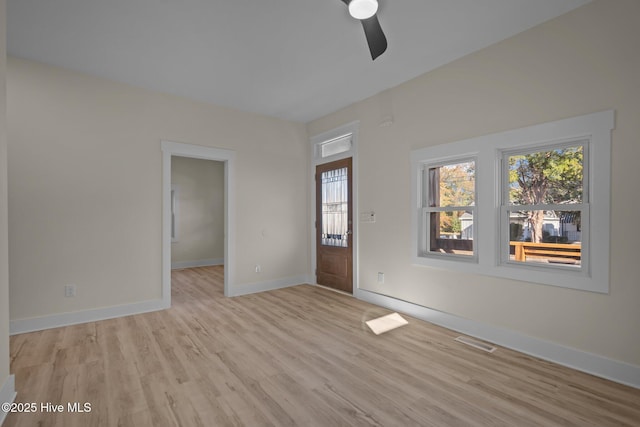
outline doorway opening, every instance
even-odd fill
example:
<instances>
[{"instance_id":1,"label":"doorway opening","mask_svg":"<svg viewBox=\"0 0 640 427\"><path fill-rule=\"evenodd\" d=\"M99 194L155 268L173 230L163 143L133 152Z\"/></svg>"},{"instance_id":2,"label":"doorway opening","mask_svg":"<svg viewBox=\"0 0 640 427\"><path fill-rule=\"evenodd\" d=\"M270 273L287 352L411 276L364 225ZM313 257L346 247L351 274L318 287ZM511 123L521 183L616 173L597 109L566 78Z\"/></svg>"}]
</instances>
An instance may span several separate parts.
<instances>
[{"instance_id":1,"label":"doorway opening","mask_svg":"<svg viewBox=\"0 0 640 427\"><path fill-rule=\"evenodd\" d=\"M167 141L162 141L161 146L163 153L163 177L162 184L163 204L162 208L163 218L162 249L162 299L165 307L171 307L171 266L179 268L202 266L207 264L224 263L224 296L233 296L233 279L235 271L235 261L233 256L235 244L235 197L233 193L235 169L235 151ZM204 201L198 201L192 206L185 206L184 192L207 191L207 187L218 186L216 198L223 201L223 207L214 216L202 219L203 223L213 220L217 221L218 227L207 232L211 235L216 235L217 247L213 252L201 252L202 246L206 246L206 236L198 236L198 230L189 231L181 217L193 214L195 210L202 212L202 207L194 206ZM219 176L223 182L198 183L197 187L205 186L204 190L195 188L189 181L197 176L185 176L182 185L172 172L178 164L182 174L195 165L204 171L204 176ZM178 250L172 252L172 246L176 247L181 241L192 240ZM203 257L202 253L219 254L222 250L222 256L212 255Z\"/></svg>"},{"instance_id":2,"label":"doorway opening","mask_svg":"<svg viewBox=\"0 0 640 427\"><path fill-rule=\"evenodd\" d=\"M354 212L358 212L357 183L357 144L358 122L353 122L337 128L311 137L312 172L311 187L311 210L312 214L311 247L312 274L315 279L314 283L357 296L358 290L358 222L354 220Z\"/></svg>"},{"instance_id":3,"label":"doorway opening","mask_svg":"<svg viewBox=\"0 0 640 427\"><path fill-rule=\"evenodd\" d=\"M171 270L197 267L224 266L224 163L219 161L189 158L180 156L172 156L171 199Z\"/></svg>"}]
</instances>

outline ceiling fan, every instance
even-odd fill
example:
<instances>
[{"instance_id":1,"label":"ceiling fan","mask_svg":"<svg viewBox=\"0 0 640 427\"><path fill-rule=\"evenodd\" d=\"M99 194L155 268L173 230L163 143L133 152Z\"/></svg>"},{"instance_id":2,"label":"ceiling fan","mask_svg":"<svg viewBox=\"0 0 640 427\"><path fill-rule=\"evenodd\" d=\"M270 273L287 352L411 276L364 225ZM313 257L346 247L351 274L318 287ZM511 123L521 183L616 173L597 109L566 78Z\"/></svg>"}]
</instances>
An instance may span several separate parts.
<instances>
[{"instance_id":1,"label":"ceiling fan","mask_svg":"<svg viewBox=\"0 0 640 427\"><path fill-rule=\"evenodd\" d=\"M378 20L376 13L378 9L378 0L342 0L348 7L350 15L356 19L360 20L362 24L373 61L387 49L387 40Z\"/></svg>"}]
</instances>

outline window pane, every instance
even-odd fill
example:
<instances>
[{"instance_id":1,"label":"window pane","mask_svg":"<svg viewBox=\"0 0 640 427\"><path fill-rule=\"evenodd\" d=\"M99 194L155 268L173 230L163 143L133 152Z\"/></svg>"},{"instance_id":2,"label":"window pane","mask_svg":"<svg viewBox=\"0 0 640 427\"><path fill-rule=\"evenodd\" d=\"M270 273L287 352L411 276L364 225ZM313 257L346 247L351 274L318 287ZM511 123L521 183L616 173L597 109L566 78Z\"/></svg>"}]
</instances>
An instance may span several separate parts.
<instances>
[{"instance_id":1,"label":"window pane","mask_svg":"<svg viewBox=\"0 0 640 427\"><path fill-rule=\"evenodd\" d=\"M322 191L322 227L321 244L329 246L335 246L348 247L348 186L348 170L346 167L325 172L321 174Z\"/></svg>"},{"instance_id":2,"label":"window pane","mask_svg":"<svg viewBox=\"0 0 640 427\"><path fill-rule=\"evenodd\" d=\"M351 135L346 136L338 138L324 143L320 145L321 157L323 158L334 155L349 151L351 149L352 139Z\"/></svg>"},{"instance_id":3,"label":"window pane","mask_svg":"<svg viewBox=\"0 0 640 427\"><path fill-rule=\"evenodd\" d=\"M510 247L509 260L531 263L543 263L560 265L581 266L581 211L550 211L536 210L534 211L509 211L509 231Z\"/></svg>"},{"instance_id":4,"label":"window pane","mask_svg":"<svg viewBox=\"0 0 640 427\"><path fill-rule=\"evenodd\" d=\"M430 212L430 240L429 251L434 252L444 253L473 256L473 227L474 223L473 212L457 211L447 211L443 212Z\"/></svg>"},{"instance_id":5,"label":"window pane","mask_svg":"<svg viewBox=\"0 0 640 427\"><path fill-rule=\"evenodd\" d=\"M435 207L473 206L475 203L475 161L467 161L469 162L457 163L428 169L428 206Z\"/></svg>"},{"instance_id":6,"label":"window pane","mask_svg":"<svg viewBox=\"0 0 640 427\"><path fill-rule=\"evenodd\" d=\"M583 202L583 145L578 146L544 150L526 154L508 155L509 204L514 205L562 204Z\"/></svg>"}]
</instances>

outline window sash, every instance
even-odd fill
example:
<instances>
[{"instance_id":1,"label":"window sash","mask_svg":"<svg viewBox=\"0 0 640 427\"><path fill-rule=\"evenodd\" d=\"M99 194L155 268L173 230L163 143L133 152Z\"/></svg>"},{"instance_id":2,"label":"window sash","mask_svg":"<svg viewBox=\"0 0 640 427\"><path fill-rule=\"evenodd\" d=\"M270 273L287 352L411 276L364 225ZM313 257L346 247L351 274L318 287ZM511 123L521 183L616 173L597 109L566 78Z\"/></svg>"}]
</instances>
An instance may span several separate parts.
<instances>
[{"instance_id":1,"label":"window sash","mask_svg":"<svg viewBox=\"0 0 640 427\"><path fill-rule=\"evenodd\" d=\"M446 208L425 208L427 207L421 209L422 227L421 237L420 256L430 256L448 258L452 258L460 260L471 261L477 260L477 251L475 243L477 241L476 237L477 223L477 216L475 207ZM472 255L449 253L442 253L432 250L431 245L431 213L438 212L448 212L450 211L469 211L472 215L472 239L465 239L474 242L472 251L474 251Z\"/></svg>"},{"instance_id":2,"label":"window sash","mask_svg":"<svg viewBox=\"0 0 640 427\"><path fill-rule=\"evenodd\" d=\"M421 206L420 210L421 226L419 246L419 256L424 257L432 257L446 259L453 259L459 261L466 261L477 262L477 255L478 251L476 246L477 238L477 211L476 207L478 194L477 185L478 163L475 157L463 156L445 160L447 161L423 163L421 167ZM431 213L438 212L453 212L467 211L472 213L472 240L473 244L472 255L449 253L443 253L431 250ZM441 167L465 163L473 162L475 167L474 178L474 188L473 205L463 206L431 206L439 202L437 199L439 195L439 181L434 181L430 170Z\"/></svg>"},{"instance_id":3,"label":"window sash","mask_svg":"<svg viewBox=\"0 0 640 427\"><path fill-rule=\"evenodd\" d=\"M589 272L589 252L590 248L589 241L589 184L590 180L589 173L589 150L590 140L583 138L573 138L562 141L556 141L552 143L531 145L525 148L501 150L502 175L501 180L500 231L500 264L520 268L545 269L580 272L585 273ZM524 155L572 147L581 147L583 156L582 163L582 203L548 204L537 204L519 205L510 203L509 159L511 156ZM510 217L509 212L518 211L541 211L579 211L581 215L581 262L579 267L552 264L536 263L537 264L510 260Z\"/></svg>"},{"instance_id":4,"label":"window sash","mask_svg":"<svg viewBox=\"0 0 640 427\"><path fill-rule=\"evenodd\" d=\"M551 269L574 272L587 273L590 267L590 263L589 214L590 208L589 204L583 203L581 204L549 205L527 205L523 206L517 205L502 206L500 209L500 237L500 264L514 267L540 269ZM569 266L554 264L534 263L536 264L512 260L510 258L510 217L509 212L518 211L532 211L532 210L555 211L555 210L580 212L581 216L581 262L579 267L574 265Z\"/></svg>"},{"instance_id":5,"label":"window sash","mask_svg":"<svg viewBox=\"0 0 640 427\"><path fill-rule=\"evenodd\" d=\"M557 149L577 147L582 147L583 158L582 163L582 203L589 203L589 167L590 163L589 158L589 149L590 139L578 138L580 139L571 139L559 142L559 141L549 144L539 144L528 147L524 149L502 150L502 174L501 185L502 189L501 194L501 205L514 206L523 206L521 205L511 205L509 194L509 157L513 156L530 154Z\"/></svg>"}]
</instances>

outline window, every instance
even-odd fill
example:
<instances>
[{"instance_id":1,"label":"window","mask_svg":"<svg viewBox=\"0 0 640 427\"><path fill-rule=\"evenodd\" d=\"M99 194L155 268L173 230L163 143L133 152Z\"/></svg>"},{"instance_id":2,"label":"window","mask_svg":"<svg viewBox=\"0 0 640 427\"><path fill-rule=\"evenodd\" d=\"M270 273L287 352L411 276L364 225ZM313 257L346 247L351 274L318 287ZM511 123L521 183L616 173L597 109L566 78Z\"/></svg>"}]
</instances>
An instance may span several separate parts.
<instances>
[{"instance_id":1,"label":"window","mask_svg":"<svg viewBox=\"0 0 640 427\"><path fill-rule=\"evenodd\" d=\"M503 152L502 164L503 166L501 220L502 235L509 237L503 244L503 262L534 263L539 266L565 267L575 269L586 267L587 257L582 262L582 239L583 229L588 232L588 191L584 191L589 169L585 166L585 159L588 155L588 140L580 140L561 145L543 146L533 149Z\"/></svg>"},{"instance_id":2,"label":"window","mask_svg":"<svg viewBox=\"0 0 640 427\"><path fill-rule=\"evenodd\" d=\"M474 233L475 189L475 160L471 159L438 165L425 165L422 170L423 177L422 220L423 226L421 251L424 256L456 256L462 258L474 257L473 240Z\"/></svg>"},{"instance_id":3,"label":"window","mask_svg":"<svg viewBox=\"0 0 640 427\"><path fill-rule=\"evenodd\" d=\"M333 156L350 151L352 147L352 135L350 132L349 134L342 136L320 143L316 145L318 152L319 157L324 159L325 158Z\"/></svg>"},{"instance_id":4,"label":"window","mask_svg":"<svg viewBox=\"0 0 640 427\"><path fill-rule=\"evenodd\" d=\"M607 111L416 150L411 153L412 175L412 250L414 264L436 267L582 290L607 293L609 289L610 148L614 117L614 111Z\"/></svg>"}]
</instances>

